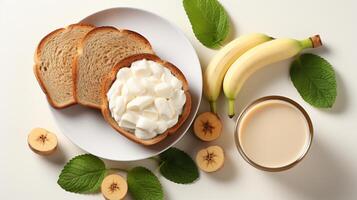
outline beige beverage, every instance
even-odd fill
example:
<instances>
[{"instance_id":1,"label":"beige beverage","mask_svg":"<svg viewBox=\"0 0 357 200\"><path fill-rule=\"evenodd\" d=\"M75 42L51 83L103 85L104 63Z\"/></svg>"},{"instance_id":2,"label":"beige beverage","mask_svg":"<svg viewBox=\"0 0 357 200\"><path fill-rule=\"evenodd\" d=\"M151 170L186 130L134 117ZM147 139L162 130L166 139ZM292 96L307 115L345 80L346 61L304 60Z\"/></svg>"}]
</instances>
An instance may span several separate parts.
<instances>
[{"instance_id":1,"label":"beige beverage","mask_svg":"<svg viewBox=\"0 0 357 200\"><path fill-rule=\"evenodd\" d=\"M298 162L306 153L310 145L312 137L312 127L310 119L304 110L296 103L289 99L277 96L279 97L268 97L259 100L247 108L239 118L236 130L239 149L244 158L252 165L261 169L272 171L278 171L289 168Z\"/></svg>"}]
</instances>

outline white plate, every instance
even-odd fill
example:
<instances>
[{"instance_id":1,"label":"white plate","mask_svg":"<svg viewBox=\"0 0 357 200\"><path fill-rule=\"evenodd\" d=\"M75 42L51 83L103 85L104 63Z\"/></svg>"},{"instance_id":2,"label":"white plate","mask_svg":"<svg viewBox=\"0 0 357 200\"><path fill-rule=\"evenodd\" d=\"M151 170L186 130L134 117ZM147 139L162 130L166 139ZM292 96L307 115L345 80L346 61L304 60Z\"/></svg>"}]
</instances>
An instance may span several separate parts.
<instances>
[{"instance_id":1,"label":"white plate","mask_svg":"<svg viewBox=\"0 0 357 200\"><path fill-rule=\"evenodd\" d=\"M160 143L151 147L147 147L134 143L118 133L107 124L103 119L99 111L87 108L77 105L61 110L51 109L55 119L62 132L75 144L87 152L106 159L120 161L130 161L143 159L154 156L160 153L173 145L182 138L190 126L196 114L201 100L202 88L202 77L200 64L196 52L188 40L180 29L158 15L143 10L132 8L123 7L121 8L114 8L98 12L85 18L81 22L92 24L98 26L113 26L133 30L145 36L150 42L157 55L163 59L173 63L182 71L188 80L192 97L192 110L188 119L177 132Z\"/></svg>"}]
</instances>

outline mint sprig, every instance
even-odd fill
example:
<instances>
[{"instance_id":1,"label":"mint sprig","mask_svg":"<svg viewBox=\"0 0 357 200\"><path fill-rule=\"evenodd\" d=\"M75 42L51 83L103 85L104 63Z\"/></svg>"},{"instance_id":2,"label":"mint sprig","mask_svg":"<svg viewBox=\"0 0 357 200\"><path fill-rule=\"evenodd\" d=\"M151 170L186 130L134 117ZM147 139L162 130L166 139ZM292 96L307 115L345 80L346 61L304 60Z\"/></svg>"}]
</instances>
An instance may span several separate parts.
<instances>
[{"instance_id":1,"label":"mint sprig","mask_svg":"<svg viewBox=\"0 0 357 200\"><path fill-rule=\"evenodd\" d=\"M201 43L207 47L211 48L215 48L219 47L221 43L227 36L229 32L230 28L229 23L229 19L228 15L222 5L216 0L183 0L184 8L192 26L193 31L196 37Z\"/></svg>"},{"instance_id":2,"label":"mint sprig","mask_svg":"<svg viewBox=\"0 0 357 200\"><path fill-rule=\"evenodd\" d=\"M188 155L184 152L176 148L171 148L159 155L160 160L161 158L160 170L161 174L166 178L171 181L176 183L185 184L191 183L198 179L199 175L199 172L197 167L195 163L189 155Z\"/></svg>"},{"instance_id":3,"label":"mint sprig","mask_svg":"<svg viewBox=\"0 0 357 200\"><path fill-rule=\"evenodd\" d=\"M319 56L312 54L303 54L296 58L292 64L290 70L290 76L293 83L296 88L304 100L313 106L319 108L328 108L332 107L335 101L337 94L337 87L335 74L333 69L330 63L324 59Z\"/></svg>"},{"instance_id":4,"label":"mint sprig","mask_svg":"<svg viewBox=\"0 0 357 200\"><path fill-rule=\"evenodd\" d=\"M70 192L79 193L93 193L98 191L103 180L107 173L107 171L104 162L95 156L88 154L76 156L65 165L60 175L57 183L65 190Z\"/></svg>"},{"instance_id":5,"label":"mint sprig","mask_svg":"<svg viewBox=\"0 0 357 200\"><path fill-rule=\"evenodd\" d=\"M128 184L128 187L131 194L135 200L162 200L163 198L163 191L160 183L157 177L149 170L143 167L135 167L128 172L127 180Z\"/></svg>"}]
</instances>

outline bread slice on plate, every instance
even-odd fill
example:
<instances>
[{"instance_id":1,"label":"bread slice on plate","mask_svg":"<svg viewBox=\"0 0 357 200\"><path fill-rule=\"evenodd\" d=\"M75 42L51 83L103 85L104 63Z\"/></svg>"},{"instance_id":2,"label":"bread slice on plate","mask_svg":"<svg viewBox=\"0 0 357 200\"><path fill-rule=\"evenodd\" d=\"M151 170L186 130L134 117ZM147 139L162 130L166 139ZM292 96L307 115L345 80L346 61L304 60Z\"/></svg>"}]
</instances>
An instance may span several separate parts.
<instances>
[{"instance_id":1,"label":"bread slice on plate","mask_svg":"<svg viewBox=\"0 0 357 200\"><path fill-rule=\"evenodd\" d=\"M190 95L188 82L183 74L177 67L170 63L162 60L155 55L149 54L137 54L139 55L134 55L127 58L118 63L112 70L107 77L102 88L101 96L102 102L101 108L102 114L105 120L116 130L121 134L131 140L137 143L144 145L153 145L158 143L163 140L168 136L175 133L182 125L188 117L190 113L191 109L191 95ZM160 134L153 138L148 140L139 139L132 133L120 127L116 121L112 117L111 112L109 108L109 103L107 97L107 93L116 79L116 76L119 70L124 67L130 67L133 62L143 59L150 60L159 63L163 66L169 69L173 75L177 78L182 81L182 88L186 97L186 101L183 108L182 113L179 117L178 122L172 127L166 130L164 133Z\"/></svg>"},{"instance_id":2,"label":"bread slice on plate","mask_svg":"<svg viewBox=\"0 0 357 200\"><path fill-rule=\"evenodd\" d=\"M64 28L58 29L50 33L41 40L36 50L34 57L35 62L34 71L36 77L43 91L46 94L49 104L56 108L63 108L75 103L73 92L72 66L74 57L77 53L77 48L80 41L88 32L94 28L94 26L81 24L74 24Z\"/></svg>"},{"instance_id":3,"label":"bread slice on plate","mask_svg":"<svg viewBox=\"0 0 357 200\"><path fill-rule=\"evenodd\" d=\"M113 27L98 27L89 32L82 41L76 58L73 70L74 70L74 90L76 101L80 104L91 107L100 109L102 105L101 90L104 78L110 73L115 65L121 60L129 56L142 53L147 53L152 54L154 53L150 44L146 38L135 32L128 30L119 30Z\"/></svg>"}]
</instances>

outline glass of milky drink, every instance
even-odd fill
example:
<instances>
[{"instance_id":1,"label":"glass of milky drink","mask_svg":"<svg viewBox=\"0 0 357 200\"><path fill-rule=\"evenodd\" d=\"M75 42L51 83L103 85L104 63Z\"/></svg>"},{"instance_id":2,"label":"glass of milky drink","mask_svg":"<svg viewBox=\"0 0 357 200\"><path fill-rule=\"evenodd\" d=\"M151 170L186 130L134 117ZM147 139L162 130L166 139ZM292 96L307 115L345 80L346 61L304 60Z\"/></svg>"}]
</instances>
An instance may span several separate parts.
<instances>
[{"instance_id":1,"label":"glass of milky drink","mask_svg":"<svg viewBox=\"0 0 357 200\"><path fill-rule=\"evenodd\" d=\"M288 98L280 96L268 96L259 99L247 106L240 115L237 121L235 131L235 141L239 152L246 161L253 166L259 169L273 172L286 170L294 166L302 160L307 153L311 145L313 136L313 128L311 120L306 111L296 102Z\"/></svg>"}]
</instances>

